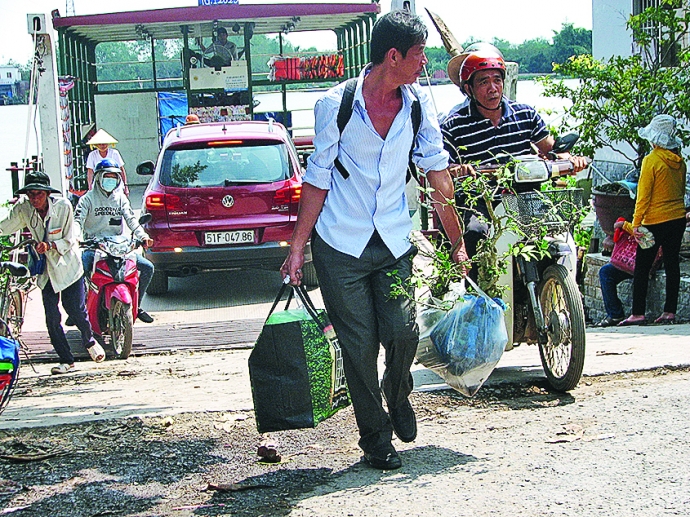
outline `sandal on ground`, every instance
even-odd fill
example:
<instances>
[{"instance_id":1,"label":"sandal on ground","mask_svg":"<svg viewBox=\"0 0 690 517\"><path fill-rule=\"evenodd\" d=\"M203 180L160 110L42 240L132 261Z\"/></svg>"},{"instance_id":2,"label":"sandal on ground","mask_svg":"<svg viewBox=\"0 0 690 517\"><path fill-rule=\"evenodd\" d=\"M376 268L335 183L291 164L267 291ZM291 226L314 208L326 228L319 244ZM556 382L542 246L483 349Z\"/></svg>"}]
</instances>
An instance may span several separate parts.
<instances>
[{"instance_id":1,"label":"sandal on ground","mask_svg":"<svg viewBox=\"0 0 690 517\"><path fill-rule=\"evenodd\" d=\"M675 322L675 314L669 313L664 313L656 319L655 318L654 323L663 324L674 324Z\"/></svg>"},{"instance_id":2,"label":"sandal on ground","mask_svg":"<svg viewBox=\"0 0 690 517\"><path fill-rule=\"evenodd\" d=\"M104 361L105 357L105 353L103 348L99 343L95 343L87 349L93 361L97 363Z\"/></svg>"},{"instance_id":3,"label":"sandal on ground","mask_svg":"<svg viewBox=\"0 0 690 517\"><path fill-rule=\"evenodd\" d=\"M643 319L633 319L634 317L635 316L631 316L618 323L618 326L643 326L647 324L647 323L646 319L642 318Z\"/></svg>"},{"instance_id":4,"label":"sandal on ground","mask_svg":"<svg viewBox=\"0 0 690 517\"><path fill-rule=\"evenodd\" d=\"M279 463L282 459L278 451L277 445L269 442L262 442L258 448L257 454L260 458L260 461L267 463Z\"/></svg>"},{"instance_id":5,"label":"sandal on ground","mask_svg":"<svg viewBox=\"0 0 690 517\"><path fill-rule=\"evenodd\" d=\"M606 317L600 321L596 326L598 327L602 327L602 328L615 326L621 323L624 319L625 318L616 318Z\"/></svg>"},{"instance_id":6,"label":"sandal on ground","mask_svg":"<svg viewBox=\"0 0 690 517\"><path fill-rule=\"evenodd\" d=\"M62 363L57 366L52 368L51 370L51 374L56 375L69 373L71 371L75 368L74 364L70 364Z\"/></svg>"}]
</instances>

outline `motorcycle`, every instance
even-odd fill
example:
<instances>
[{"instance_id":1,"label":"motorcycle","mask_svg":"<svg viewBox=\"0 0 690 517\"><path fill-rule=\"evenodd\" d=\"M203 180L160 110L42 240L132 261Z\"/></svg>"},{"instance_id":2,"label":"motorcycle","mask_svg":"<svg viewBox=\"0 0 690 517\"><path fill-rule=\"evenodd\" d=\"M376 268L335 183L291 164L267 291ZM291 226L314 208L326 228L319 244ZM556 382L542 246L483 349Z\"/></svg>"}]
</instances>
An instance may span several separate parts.
<instances>
[{"instance_id":1,"label":"motorcycle","mask_svg":"<svg viewBox=\"0 0 690 517\"><path fill-rule=\"evenodd\" d=\"M95 337L104 344L106 334L117 357L123 359L128 358L131 353L133 336L133 324L138 312L138 295L139 273L136 266L135 250L143 244L134 238L122 235L90 239L81 243L82 247L95 250L93 270L86 280L87 292L86 308ZM147 214L138 219L140 224L145 224L151 216Z\"/></svg>"},{"instance_id":2,"label":"motorcycle","mask_svg":"<svg viewBox=\"0 0 690 517\"><path fill-rule=\"evenodd\" d=\"M536 192L533 187L574 173L574 169L569 161L555 159L555 154L571 150L579 137L573 133L557 140L549 160L534 156L515 158L513 179L514 193L504 193L496 210L514 218L525 236L507 233L496 243L499 256L517 244L534 245L541 237L547 242L547 251L540 260L531 260L523 255L511 255L511 263L499 280L500 284L509 286L502 298L508 306L505 316L508 333L507 351L522 343L538 344L542 365L549 384L558 391L569 391L578 384L583 371L585 354L585 313L576 279L577 269L577 248L570 230L573 222L568 219L573 206L582 207L582 190L565 188Z\"/></svg>"},{"instance_id":3,"label":"motorcycle","mask_svg":"<svg viewBox=\"0 0 690 517\"><path fill-rule=\"evenodd\" d=\"M582 300L576 280L577 266L577 248L570 230L572 222L568 219L573 205L582 207L582 190L562 188L540 192L540 185L574 173L574 168L570 160L558 160L555 154L569 151L579 139L578 135L572 134L557 139L552 151L546 159L535 155L511 157L512 189L494 200L494 211L499 217L506 215L515 220L523 235L507 232L496 241L496 255L510 257L507 271L499 277L498 285L508 286L501 298L507 306L505 317L508 342L504 350L508 351L520 344L538 344L543 368L549 384L558 391L569 391L577 385L582 375L585 353L585 318ZM514 255L510 250L523 245L535 249L540 238L546 240L546 251L540 260L531 260L523 254ZM491 175L500 167L497 163L477 167L477 172ZM440 228L435 214L435 228Z\"/></svg>"}]
</instances>

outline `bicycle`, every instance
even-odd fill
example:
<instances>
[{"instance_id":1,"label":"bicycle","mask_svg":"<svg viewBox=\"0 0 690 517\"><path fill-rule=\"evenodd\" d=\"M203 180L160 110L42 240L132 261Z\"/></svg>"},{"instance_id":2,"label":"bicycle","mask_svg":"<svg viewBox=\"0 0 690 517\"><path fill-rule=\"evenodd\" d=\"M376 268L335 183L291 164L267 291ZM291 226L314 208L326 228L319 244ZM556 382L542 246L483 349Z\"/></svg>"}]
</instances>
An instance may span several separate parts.
<instances>
[{"instance_id":1,"label":"bicycle","mask_svg":"<svg viewBox=\"0 0 690 517\"><path fill-rule=\"evenodd\" d=\"M15 336L20 335L24 320L28 294L36 286L34 277L29 276L28 267L16 261L4 260L0 262L0 319L6 322L8 332ZM0 252L2 256L36 242L32 239L26 239L16 244L9 246L0 245Z\"/></svg>"},{"instance_id":2,"label":"bicycle","mask_svg":"<svg viewBox=\"0 0 690 517\"><path fill-rule=\"evenodd\" d=\"M20 365L19 351L23 349L28 361L29 357L26 346L20 339L29 292L35 285L35 281L29 274L29 269L18 261L0 261L0 336L0 414L5 409L16 387L19 375ZM33 239L27 239L11 246L0 246L0 251L3 255L21 248L27 245L36 243Z\"/></svg>"}]
</instances>

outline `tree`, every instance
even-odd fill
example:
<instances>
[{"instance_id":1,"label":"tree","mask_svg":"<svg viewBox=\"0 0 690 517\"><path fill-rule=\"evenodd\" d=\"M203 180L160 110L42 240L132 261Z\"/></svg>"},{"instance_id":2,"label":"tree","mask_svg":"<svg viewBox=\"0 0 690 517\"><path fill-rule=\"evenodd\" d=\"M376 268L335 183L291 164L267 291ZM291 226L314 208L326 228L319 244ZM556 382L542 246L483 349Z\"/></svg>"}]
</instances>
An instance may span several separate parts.
<instances>
[{"instance_id":1,"label":"tree","mask_svg":"<svg viewBox=\"0 0 690 517\"><path fill-rule=\"evenodd\" d=\"M628 57L614 57L606 61L599 61L588 55L572 57L553 68L557 73L581 80L577 86L570 86L563 81L546 77L541 79L545 96L569 99L573 102L566 112L561 131L577 130L581 136L579 151L591 157L598 148L609 148L639 169L642 159L649 149L649 144L637 135L638 130L648 124L655 115L666 113L685 120L690 119L690 81L687 71L690 60L689 50L680 45L690 26L690 12L673 9L676 0L661 0L659 7L648 8L638 15L630 16L627 25L640 52ZM679 137L687 143L690 132L679 126ZM674 61L678 66L665 66L670 61Z\"/></svg>"},{"instance_id":2,"label":"tree","mask_svg":"<svg viewBox=\"0 0 690 517\"><path fill-rule=\"evenodd\" d=\"M552 59L553 49L551 44L544 38L537 38L529 40L518 46L506 56L506 59L516 61L520 66L520 71L524 73L550 73L552 70Z\"/></svg>"},{"instance_id":3,"label":"tree","mask_svg":"<svg viewBox=\"0 0 690 517\"><path fill-rule=\"evenodd\" d=\"M564 23L560 32L554 31L553 41L552 58L555 63L562 63L571 57L586 54L591 54L592 50L592 31L581 28L575 28L572 23Z\"/></svg>"},{"instance_id":4,"label":"tree","mask_svg":"<svg viewBox=\"0 0 690 517\"><path fill-rule=\"evenodd\" d=\"M576 28L572 24L563 23L561 31L554 31L553 42L549 42L546 38L536 38L517 44L513 44L506 40L498 38L494 38L491 43L500 50L507 61L517 62L521 73L536 73L547 74L553 71L553 62L563 62L572 55L591 54L592 44L591 30ZM470 37L462 46L466 47L478 41Z\"/></svg>"},{"instance_id":5,"label":"tree","mask_svg":"<svg viewBox=\"0 0 690 517\"><path fill-rule=\"evenodd\" d=\"M431 77L438 70L446 71L447 64L450 58L450 56L444 47L429 47L424 50L428 59L427 70Z\"/></svg>"}]
</instances>

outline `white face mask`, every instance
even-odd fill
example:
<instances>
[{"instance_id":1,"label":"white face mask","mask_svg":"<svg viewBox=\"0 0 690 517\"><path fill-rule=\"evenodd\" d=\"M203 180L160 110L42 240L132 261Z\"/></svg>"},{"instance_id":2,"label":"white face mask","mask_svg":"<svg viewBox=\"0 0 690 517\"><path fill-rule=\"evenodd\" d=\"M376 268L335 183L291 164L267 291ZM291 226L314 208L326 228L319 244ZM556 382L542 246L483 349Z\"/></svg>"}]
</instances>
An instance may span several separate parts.
<instances>
[{"instance_id":1,"label":"white face mask","mask_svg":"<svg viewBox=\"0 0 690 517\"><path fill-rule=\"evenodd\" d=\"M101 186L105 191L110 193L111 192L116 188L118 184L118 180L116 178L102 177L101 180Z\"/></svg>"}]
</instances>

